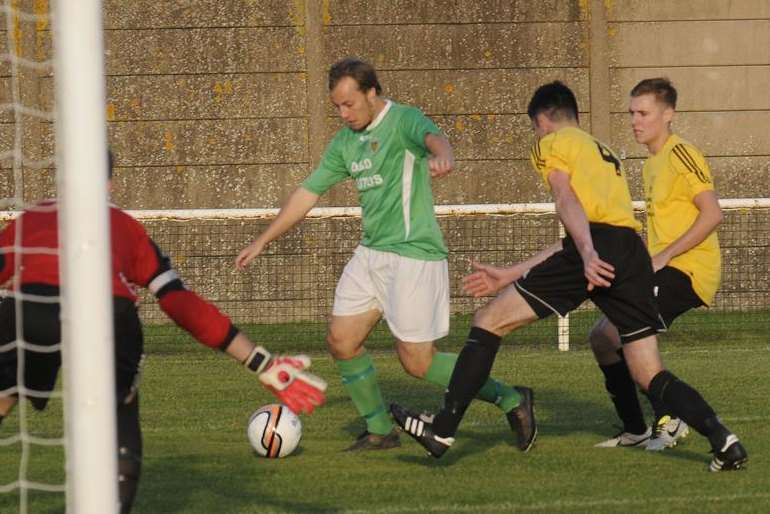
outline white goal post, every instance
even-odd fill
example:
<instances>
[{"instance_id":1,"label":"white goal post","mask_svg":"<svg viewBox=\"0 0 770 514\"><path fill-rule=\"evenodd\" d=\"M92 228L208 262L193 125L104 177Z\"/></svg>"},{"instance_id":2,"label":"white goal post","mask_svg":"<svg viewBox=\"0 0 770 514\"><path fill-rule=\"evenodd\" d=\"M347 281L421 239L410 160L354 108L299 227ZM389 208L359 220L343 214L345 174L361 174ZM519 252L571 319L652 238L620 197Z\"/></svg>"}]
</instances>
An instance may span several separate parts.
<instances>
[{"instance_id":1,"label":"white goal post","mask_svg":"<svg viewBox=\"0 0 770 514\"><path fill-rule=\"evenodd\" d=\"M118 512L117 475L117 451L111 268L107 176L107 145L105 104L104 61L101 0L55 0L53 11L56 100L57 183L60 206L59 216L62 310L62 350L64 362L64 398L67 450L67 512L81 514L109 514Z\"/></svg>"}]
</instances>

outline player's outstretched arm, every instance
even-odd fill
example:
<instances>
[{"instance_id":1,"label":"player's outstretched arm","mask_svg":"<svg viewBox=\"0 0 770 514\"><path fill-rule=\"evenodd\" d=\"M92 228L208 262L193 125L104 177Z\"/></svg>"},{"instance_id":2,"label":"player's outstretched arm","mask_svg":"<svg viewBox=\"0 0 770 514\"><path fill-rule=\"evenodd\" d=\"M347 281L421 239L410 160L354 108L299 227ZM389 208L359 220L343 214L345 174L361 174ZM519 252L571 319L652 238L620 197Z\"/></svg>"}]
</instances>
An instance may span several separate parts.
<instances>
[{"instance_id":1,"label":"player's outstretched arm","mask_svg":"<svg viewBox=\"0 0 770 514\"><path fill-rule=\"evenodd\" d=\"M584 273L588 283L588 291L592 290L595 286L604 287L610 286L610 282L614 277L614 267L600 258L594 248L589 228L588 220L584 210L570 183L570 176L565 172L557 169L548 173L548 181L552 190L557 214L575 243L577 249L580 254L584 264Z\"/></svg>"},{"instance_id":2,"label":"player's outstretched arm","mask_svg":"<svg viewBox=\"0 0 770 514\"><path fill-rule=\"evenodd\" d=\"M307 371L311 364L310 358L306 355L286 356L272 356L264 347L254 345L243 333L238 332L226 349L226 353L243 364L249 370L257 374L261 383L295 413L304 413L311 414L315 408L325 403L325 392L327 385L323 379Z\"/></svg>"},{"instance_id":3,"label":"player's outstretched arm","mask_svg":"<svg viewBox=\"0 0 770 514\"><path fill-rule=\"evenodd\" d=\"M473 261L472 265L475 271L463 278L463 292L476 297L492 295L520 278L529 270L563 248L561 241L557 241L526 260L509 267L498 267L480 263Z\"/></svg>"},{"instance_id":4,"label":"player's outstretched arm","mask_svg":"<svg viewBox=\"0 0 770 514\"><path fill-rule=\"evenodd\" d=\"M235 261L236 268L242 270L256 257L261 254L264 249L268 244L282 235L302 220L318 201L319 195L315 194L300 186L291 195L277 216L264 232L254 241L240 252Z\"/></svg>"},{"instance_id":5,"label":"player's outstretched arm","mask_svg":"<svg viewBox=\"0 0 770 514\"><path fill-rule=\"evenodd\" d=\"M446 176L453 170L455 164L452 146L445 136L429 133L425 137L425 146L432 155L428 162L428 166L432 177L437 178Z\"/></svg>"},{"instance_id":6,"label":"player's outstretched arm","mask_svg":"<svg viewBox=\"0 0 770 514\"><path fill-rule=\"evenodd\" d=\"M718 226L723 220L723 214L716 193L712 190L705 190L694 197L693 202L699 211L698 215L691 226L681 236L652 258L653 267L654 271L658 271L667 265L671 259L688 251L704 241Z\"/></svg>"}]
</instances>

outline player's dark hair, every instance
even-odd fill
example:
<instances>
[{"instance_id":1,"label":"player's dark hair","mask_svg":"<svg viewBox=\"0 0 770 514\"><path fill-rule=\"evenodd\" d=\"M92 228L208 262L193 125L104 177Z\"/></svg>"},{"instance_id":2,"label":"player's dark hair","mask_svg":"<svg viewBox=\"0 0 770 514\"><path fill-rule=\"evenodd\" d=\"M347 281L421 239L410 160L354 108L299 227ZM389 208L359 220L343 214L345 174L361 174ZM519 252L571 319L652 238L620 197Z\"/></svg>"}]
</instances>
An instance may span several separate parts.
<instances>
[{"instance_id":1,"label":"player's dark hair","mask_svg":"<svg viewBox=\"0 0 770 514\"><path fill-rule=\"evenodd\" d=\"M631 91L630 96L637 97L646 94L651 94L655 96L656 100L674 109L676 108L677 96L677 91L670 80L664 77L659 77L641 80Z\"/></svg>"},{"instance_id":2,"label":"player's dark hair","mask_svg":"<svg viewBox=\"0 0 770 514\"><path fill-rule=\"evenodd\" d=\"M549 120L556 121L568 119L570 120L579 121L578 108L576 99L574 93L566 85L559 81L555 81L541 86L536 90L531 99L528 106L528 115L533 121L537 115L541 113L545 114Z\"/></svg>"},{"instance_id":3,"label":"player's dark hair","mask_svg":"<svg viewBox=\"0 0 770 514\"><path fill-rule=\"evenodd\" d=\"M382 89L377 77L376 72L372 65L360 59L350 57L341 60L332 65L329 72L329 90L332 91L339 81L345 77L350 77L355 80L358 85L360 91L366 92L374 88L378 96L382 93Z\"/></svg>"}]
</instances>

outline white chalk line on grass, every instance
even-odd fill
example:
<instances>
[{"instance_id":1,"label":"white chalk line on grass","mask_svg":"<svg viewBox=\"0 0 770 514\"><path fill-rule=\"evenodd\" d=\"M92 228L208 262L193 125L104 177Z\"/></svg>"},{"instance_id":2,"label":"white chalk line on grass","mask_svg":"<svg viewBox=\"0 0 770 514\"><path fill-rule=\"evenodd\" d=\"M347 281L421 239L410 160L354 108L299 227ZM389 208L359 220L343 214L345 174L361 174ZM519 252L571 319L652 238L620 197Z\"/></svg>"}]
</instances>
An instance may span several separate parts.
<instances>
[{"instance_id":1,"label":"white chalk line on grass","mask_svg":"<svg viewBox=\"0 0 770 514\"><path fill-rule=\"evenodd\" d=\"M609 506L641 506L651 504L685 504L713 502L729 502L741 500L770 499L770 493L749 493L743 494L716 496L686 496L634 498L566 501L561 500L523 505L511 502L480 504L446 504L442 505L432 504L413 506L398 506L379 508L369 508L361 510L348 510L340 511L339 514L395 514L415 512L488 512L493 511L516 512L541 511L551 512L579 508L597 508Z\"/></svg>"}]
</instances>

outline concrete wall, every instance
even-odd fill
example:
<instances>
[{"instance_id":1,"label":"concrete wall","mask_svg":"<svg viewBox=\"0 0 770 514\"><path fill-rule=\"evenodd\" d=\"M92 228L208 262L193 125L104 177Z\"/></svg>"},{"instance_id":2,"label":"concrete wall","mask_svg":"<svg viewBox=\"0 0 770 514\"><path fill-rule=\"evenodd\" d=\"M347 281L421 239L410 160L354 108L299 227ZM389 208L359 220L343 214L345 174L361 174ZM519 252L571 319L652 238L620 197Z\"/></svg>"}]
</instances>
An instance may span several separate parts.
<instances>
[{"instance_id":1,"label":"concrete wall","mask_svg":"<svg viewBox=\"0 0 770 514\"><path fill-rule=\"evenodd\" d=\"M109 133L117 158L115 201L128 208L276 207L310 170L338 124L328 103L325 83L327 66L345 55L358 55L376 64L387 96L422 107L444 130L456 148L458 171L435 185L438 203L527 202L548 199L528 163L527 154L532 138L524 108L534 87L547 80L562 79L576 90L584 124L626 156L635 197L639 197L638 169L645 150L631 140L625 112L628 89L641 78L663 74L673 79L682 96L675 128L707 153L722 197L769 196L763 179L770 170L770 6L769 0L671 2L662 0L393 0L385 3L362 0L173 0L104 0ZM22 195L29 200L52 193L52 172L14 173L10 160L1 162L0 196ZM50 27L43 21L11 23L21 56L38 59L50 56ZM53 86L50 72L22 71L17 91L26 104L51 108ZM32 159L51 154L53 147L50 123L23 118L24 150ZM0 114L0 152L13 148L14 118L4 110ZM351 186L339 186L324 197L324 205L349 205L357 203ZM0 62L0 103L13 97L8 62ZM27 12L46 12L46 0L15 0ZM7 52L6 19L0 14L0 52Z\"/></svg>"}]
</instances>

